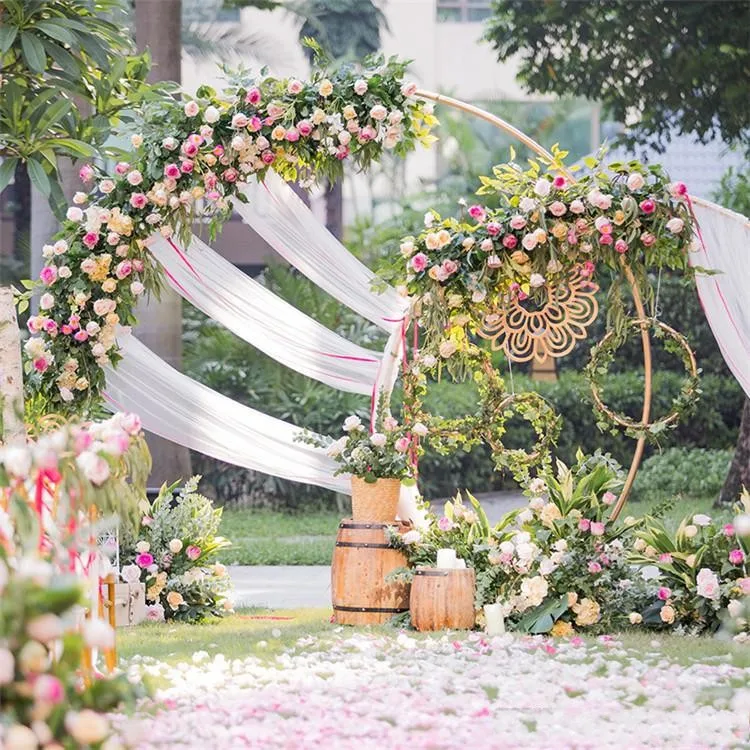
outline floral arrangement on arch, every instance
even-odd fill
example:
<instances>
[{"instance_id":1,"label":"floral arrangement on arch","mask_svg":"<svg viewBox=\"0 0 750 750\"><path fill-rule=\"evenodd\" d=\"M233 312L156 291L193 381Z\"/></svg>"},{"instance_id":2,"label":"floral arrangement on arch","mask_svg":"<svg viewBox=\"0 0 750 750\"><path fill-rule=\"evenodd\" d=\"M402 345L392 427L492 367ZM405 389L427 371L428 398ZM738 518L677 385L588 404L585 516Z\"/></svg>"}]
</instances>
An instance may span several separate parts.
<instances>
[{"instance_id":1,"label":"floral arrangement on arch","mask_svg":"<svg viewBox=\"0 0 750 750\"><path fill-rule=\"evenodd\" d=\"M734 522L718 524L705 514L696 514L683 520L674 534L670 534L659 520L647 517L643 526L638 532L630 556L631 562L652 569L658 591L645 608L633 615L633 620L648 627L676 629L687 634L714 633L723 625L731 625L738 640L747 640L750 636L750 518L750 495L746 490L736 508Z\"/></svg>"},{"instance_id":2,"label":"floral arrangement on arch","mask_svg":"<svg viewBox=\"0 0 750 750\"><path fill-rule=\"evenodd\" d=\"M91 191L76 193L59 237L42 249L46 264L39 275L43 289L39 313L28 320L31 337L25 346L27 381L30 394L43 397L47 412L79 413L98 401L104 382L103 366L118 362L117 327L135 324L134 309L138 298L146 292L158 292L162 281L161 271L147 251L150 236L157 232L167 238L188 239L195 221L206 222L212 235L231 213L231 200L246 200L240 189L250 180L261 180L270 168L287 180L310 181L340 174L345 161L362 170L387 151L403 156L419 143L431 144L430 128L437 123L430 105L415 98L416 85L404 80L406 63L369 57L360 69L349 65L333 70L316 70L309 81L239 73L229 79L230 90L221 95L206 85L182 102L167 98L144 105L142 129L131 137L134 153L116 164L112 175L93 165L83 165L79 174Z\"/></svg>"},{"instance_id":3,"label":"floral arrangement on arch","mask_svg":"<svg viewBox=\"0 0 750 750\"><path fill-rule=\"evenodd\" d=\"M390 414L378 413L372 431L368 430L357 415L348 416L341 427L345 434L336 440L330 437L304 432L297 437L298 441L324 448L326 452L338 465L335 475L351 474L371 484L379 479L393 479L408 480L413 477L415 458L419 450L419 438L427 434L427 427L419 422L409 425L400 423Z\"/></svg>"},{"instance_id":4,"label":"floral arrangement on arch","mask_svg":"<svg viewBox=\"0 0 750 750\"><path fill-rule=\"evenodd\" d=\"M213 506L210 500L197 492L200 476L191 478L175 495L176 484L162 489L152 504L143 500L141 526L137 538L129 538L124 541L121 557L125 564L121 571L121 577L127 583L143 582L146 588L147 618L152 621L174 620L192 622L199 622L210 617L220 617L232 611L233 605L230 597L231 583L225 566L217 561L218 552L230 546L230 542L217 535L223 511Z\"/></svg>"},{"instance_id":5,"label":"floral arrangement on arch","mask_svg":"<svg viewBox=\"0 0 750 750\"><path fill-rule=\"evenodd\" d=\"M480 194L498 194L501 206L493 211L479 204L470 207L466 219L442 218L433 210L425 215L425 232L401 241L400 256L384 274L390 281L401 285L413 297L427 351L444 358L451 369L462 352L449 344L456 329L472 334L482 329L485 319L513 300L541 305L574 275L592 281L602 265L619 275L610 295L611 315L622 321L623 303L620 286L625 266L630 269L643 296L652 295L647 271L669 268L692 274L687 255L693 224L685 184L671 181L658 165L646 166L636 161L603 165L601 158L584 160L590 171L573 182L563 160L567 153L553 147L553 161L531 160L528 171L512 162L494 167L494 177L481 177Z\"/></svg>"}]
</instances>

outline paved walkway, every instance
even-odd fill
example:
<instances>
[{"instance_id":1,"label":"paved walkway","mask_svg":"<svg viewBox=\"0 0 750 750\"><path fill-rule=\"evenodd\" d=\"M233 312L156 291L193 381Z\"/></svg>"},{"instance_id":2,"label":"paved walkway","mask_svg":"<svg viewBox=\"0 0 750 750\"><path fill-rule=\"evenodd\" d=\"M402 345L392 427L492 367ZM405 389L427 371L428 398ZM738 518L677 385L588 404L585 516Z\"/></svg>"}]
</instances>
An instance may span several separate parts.
<instances>
[{"instance_id":1,"label":"paved walkway","mask_svg":"<svg viewBox=\"0 0 750 750\"><path fill-rule=\"evenodd\" d=\"M230 566L229 570L235 591L235 602L237 606L269 608L270 609L290 609L310 607L329 607L331 602L330 591L330 566ZM503 492L477 496L486 512L491 523L495 523L508 511L524 504L525 498L518 492Z\"/></svg>"}]
</instances>

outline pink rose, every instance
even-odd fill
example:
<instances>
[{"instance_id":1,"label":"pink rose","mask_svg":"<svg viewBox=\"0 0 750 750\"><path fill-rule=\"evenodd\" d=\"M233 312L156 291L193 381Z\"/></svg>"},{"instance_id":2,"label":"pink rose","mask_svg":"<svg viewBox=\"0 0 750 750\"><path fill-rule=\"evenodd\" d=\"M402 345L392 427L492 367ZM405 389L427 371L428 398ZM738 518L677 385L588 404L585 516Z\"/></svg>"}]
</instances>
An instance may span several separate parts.
<instances>
[{"instance_id":1,"label":"pink rose","mask_svg":"<svg viewBox=\"0 0 750 750\"><path fill-rule=\"evenodd\" d=\"M601 234L599 237L599 243L602 245L613 245L613 238L611 234Z\"/></svg>"},{"instance_id":2,"label":"pink rose","mask_svg":"<svg viewBox=\"0 0 750 750\"><path fill-rule=\"evenodd\" d=\"M682 182L675 182L670 184L669 189L670 194L674 197L677 198L681 197L687 194L687 186Z\"/></svg>"},{"instance_id":3,"label":"pink rose","mask_svg":"<svg viewBox=\"0 0 750 750\"><path fill-rule=\"evenodd\" d=\"M588 571L593 574L597 574L601 572L602 568L601 564L595 561L588 562Z\"/></svg>"},{"instance_id":4,"label":"pink rose","mask_svg":"<svg viewBox=\"0 0 750 750\"><path fill-rule=\"evenodd\" d=\"M65 698L65 689L59 678L49 674L41 674L34 680L33 687L33 693L35 700L42 704L51 705L56 705L62 702Z\"/></svg>"},{"instance_id":5,"label":"pink rose","mask_svg":"<svg viewBox=\"0 0 750 750\"><path fill-rule=\"evenodd\" d=\"M84 330L79 330L74 334L74 339L80 343L87 341L89 337L88 333Z\"/></svg>"},{"instance_id":6,"label":"pink rose","mask_svg":"<svg viewBox=\"0 0 750 750\"><path fill-rule=\"evenodd\" d=\"M554 201L549 207L549 211L554 216L559 217L565 214L567 210L566 204L560 201Z\"/></svg>"},{"instance_id":7,"label":"pink rose","mask_svg":"<svg viewBox=\"0 0 750 750\"><path fill-rule=\"evenodd\" d=\"M263 152L261 158L264 164L269 165L273 163L275 159L275 156L273 152L268 150Z\"/></svg>"},{"instance_id":8,"label":"pink rose","mask_svg":"<svg viewBox=\"0 0 750 750\"><path fill-rule=\"evenodd\" d=\"M242 113L236 113L232 118L231 127L235 129L242 129L247 126L249 121L246 115Z\"/></svg>"},{"instance_id":9,"label":"pink rose","mask_svg":"<svg viewBox=\"0 0 750 750\"><path fill-rule=\"evenodd\" d=\"M644 232L640 237L640 239L644 246L649 247L653 245L656 241L656 237L652 233L648 232Z\"/></svg>"},{"instance_id":10,"label":"pink rose","mask_svg":"<svg viewBox=\"0 0 750 750\"><path fill-rule=\"evenodd\" d=\"M602 501L605 505L609 506L615 503L617 496L613 493L607 490L602 497ZM588 274L589 277L593 271L593 263L587 260L586 266L590 266L591 268Z\"/></svg>"},{"instance_id":11,"label":"pink rose","mask_svg":"<svg viewBox=\"0 0 750 750\"><path fill-rule=\"evenodd\" d=\"M420 252L413 256L409 262L409 264L414 271L418 273L423 272L429 263L429 260L426 254Z\"/></svg>"},{"instance_id":12,"label":"pink rose","mask_svg":"<svg viewBox=\"0 0 750 750\"><path fill-rule=\"evenodd\" d=\"M603 536L605 532L605 524L602 522L591 522L590 530L592 535L597 536Z\"/></svg>"},{"instance_id":13,"label":"pink rose","mask_svg":"<svg viewBox=\"0 0 750 750\"><path fill-rule=\"evenodd\" d=\"M628 251L628 245L626 241L621 238L616 241L614 245L615 249L618 253L623 254Z\"/></svg>"},{"instance_id":14,"label":"pink rose","mask_svg":"<svg viewBox=\"0 0 750 750\"><path fill-rule=\"evenodd\" d=\"M239 172L233 168L229 168L222 173L223 180L229 183L233 183L236 182L239 176Z\"/></svg>"},{"instance_id":15,"label":"pink rose","mask_svg":"<svg viewBox=\"0 0 750 750\"><path fill-rule=\"evenodd\" d=\"M408 97L414 96L417 90L417 83L409 82L403 84L401 88L401 92L403 96Z\"/></svg>"},{"instance_id":16,"label":"pink rose","mask_svg":"<svg viewBox=\"0 0 750 750\"><path fill-rule=\"evenodd\" d=\"M444 516L439 519L438 524L438 528L442 531L446 532L452 530L454 527L454 522Z\"/></svg>"},{"instance_id":17,"label":"pink rose","mask_svg":"<svg viewBox=\"0 0 750 750\"><path fill-rule=\"evenodd\" d=\"M292 127L286 131L285 137L288 142L297 142L300 136L299 132L296 128Z\"/></svg>"},{"instance_id":18,"label":"pink rose","mask_svg":"<svg viewBox=\"0 0 750 750\"><path fill-rule=\"evenodd\" d=\"M670 564L673 562L673 558L671 554L669 553L661 553L658 558L659 562L666 564Z\"/></svg>"},{"instance_id":19,"label":"pink rose","mask_svg":"<svg viewBox=\"0 0 750 750\"><path fill-rule=\"evenodd\" d=\"M185 174L193 173L194 167L194 162L189 160L185 160L181 162L180 171Z\"/></svg>"},{"instance_id":20,"label":"pink rose","mask_svg":"<svg viewBox=\"0 0 750 750\"><path fill-rule=\"evenodd\" d=\"M126 162L118 162L115 167L115 173L120 176L124 175L129 171L130 165Z\"/></svg>"},{"instance_id":21,"label":"pink rose","mask_svg":"<svg viewBox=\"0 0 750 750\"><path fill-rule=\"evenodd\" d=\"M350 153L350 148L343 144L337 147L336 154L336 158L340 161L342 161L348 157Z\"/></svg>"},{"instance_id":22,"label":"pink rose","mask_svg":"<svg viewBox=\"0 0 750 750\"><path fill-rule=\"evenodd\" d=\"M301 93L304 87L303 83L296 79L291 79L288 84L287 89L288 93L294 95Z\"/></svg>"},{"instance_id":23,"label":"pink rose","mask_svg":"<svg viewBox=\"0 0 750 750\"><path fill-rule=\"evenodd\" d=\"M409 450L410 442L409 438L405 437L401 437L395 442L394 447L397 452L404 453Z\"/></svg>"},{"instance_id":24,"label":"pink rose","mask_svg":"<svg viewBox=\"0 0 750 750\"><path fill-rule=\"evenodd\" d=\"M518 215L514 215L510 221L510 225L512 229L519 230L525 228L527 221L523 216Z\"/></svg>"},{"instance_id":25,"label":"pink rose","mask_svg":"<svg viewBox=\"0 0 750 750\"><path fill-rule=\"evenodd\" d=\"M98 233L94 232L87 232L82 239L83 244L88 248L91 249L95 248L98 243L99 239Z\"/></svg>"},{"instance_id":26,"label":"pink rose","mask_svg":"<svg viewBox=\"0 0 750 750\"><path fill-rule=\"evenodd\" d=\"M44 358L40 358L33 361L33 366L36 371L42 373L46 371L49 366L49 362Z\"/></svg>"},{"instance_id":27,"label":"pink rose","mask_svg":"<svg viewBox=\"0 0 750 750\"><path fill-rule=\"evenodd\" d=\"M118 279L123 279L130 275L132 271L132 263L128 260L124 260L117 265L115 270L115 274Z\"/></svg>"},{"instance_id":28,"label":"pink rose","mask_svg":"<svg viewBox=\"0 0 750 750\"><path fill-rule=\"evenodd\" d=\"M219 144L213 149L212 154L215 156L220 157L224 155L225 151L223 145Z\"/></svg>"},{"instance_id":29,"label":"pink rose","mask_svg":"<svg viewBox=\"0 0 750 750\"><path fill-rule=\"evenodd\" d=\"M133 267L136 271L140 273L144 270L144 264L142 260L138 259L135 259L131 262L133 262Z\"/></svg>"},{"instance_id":30,"label":"pink rose","mask_svg":"<svg viewBox=\"0 0 750 750\"><path fill-rule=\"evenodd\" d=\"M728 537L731 537L735 535L735 529L733 525L734 524L729 523L724 525L723 530L724 535Z\"/></svg>"},{"instance_id":31,"label":"pink rose","mask_svg":"<svg viewBox=\"0 0 750 750\"><path fill-rule=\"evenodd\" d=\"M88 164L83 165L79 171L79 177L84 183L88 183L94 178L95 174L93 167Z\"/></svg>"},{"instance_id":32,"label":"pink rose","mask_svg":"<svg viewBox=\"0 0 750 750\"><path fill-rule=\"evenodd\" d=\"M53 284L57 278L57 269L53 266L46 266L41 270L40 275L40 279L45 285L49 286Z\"/></svg>"},{"instance_id":33,"label":"pink rose","mask_svg":"<svg viewBox=\"0 0 750 750\"><path fill-rule=\"evenodd\" d=\"M140 171L136 170L131 170L127 176L127 180L130 185L136 186L142 183L143 177Z\"/></svg>"},{"instance_id":34,"label":"pink rose","mask_svg":"<svg viewBox=\"0 0 750 750\"><path fill-rule=\"evenodd\" d=\"M500 234L502 227L499 223L495 222L489 222L486 227L487 231L489 235L494 237Z\"/></svg>"},{"instance_id":35,"label":"pink rose","mask_svg":"<svg viewBox=\"0 0 750 750\"><path fill-rule=\"evenodd\" d=\"M245 102L254 106L257 106L261 101L261 93L258 87L253 87L248 90L245 98Z\"/></svg>"},{"instance_id":36,"label":"pink rose","mask_svg":"<svg viewBox=\"0 0 750 750\"><path fill-rule=\"evenodd\" d=\"M181 174L180 169L176 164L172 163L166 165L164 169L164 173L167 178L175 180L179 178Z\"/></svg>"},{"instance_id":37,"label":"pink rose","mask_svg":"<svg viewBox=\"0 0 750 750\"><path fill-rule=\"evenodd\" d=\"M57 334L58 330L58 325L55 321L51 319L46 319L43 324L43 330L51 336L53 337Z\"/></svg>"},{"instance_id":38,"label":"pink rose","mask_svg":"<svg viewBox=\"0 0 750 750\"><path fill-rule=\"evenodd\" d=\"M585 532L590 530L591 523L589 519L585 518L580 518L578 525L578 529Z\"/></svg>"},{"instance_id":39,"label":"pink rose","mask_svg":"<svg viewBox=\"0 0 750 750\"><path fill-rule=\"evenodd\" d=\"M557 189L562 189L566 186L567 182L566 178L561 175L557 175L553 180L553 187Z\"/></svg>"},{"instance_id":40,"label":"pink rose","mask_svg":"<svg viewBox=\"0 0 750 750\"><path fill-rule=\"evenodd\" d=\"M73 330L70 325L66 324L63 324L60 329L63 334L66 335L70 335L73 331Z\"/></svg>"},{"instance_id":41,"label":"pink rose","mask_svg":"<svg viewBox=\"0 0 750 750\"><path fill-rule=\"evenodd\" d=\"M646 214L652 214L656 209L656 205L654 201L650 199L644 199L639 205L642 212Z\"/></svg>"},{"instance_id":42,"label":"pink rose","mask_svg":"<svg viewBox=\"0 0 750 750\"><path fill-rule=\"evenodd\" d=\"M486 216L485 208L479 205L472 205L468 211L469 215L476 220L481 222L485 220Z\"/></svg>"},{"instance_id":43,"label":"pink rose","mask_svg":"<svg viewBox=\"0 0 750 750\"><path fill-rule=\"evenodd\" d=\"M570 205L570 211L575 214L581 214L585 212L585 204L579 199L575 199L577 200L572 201Z\"/></svg>"},{"instance_id":44,"label":"pink rose","mask_svg":"<svg viewBox=\"0 0 750 750\"><path fill-rule=\"evenodd\" d=\"M737 580L737 583L741 591L744 595L750 595L750 577L745 577Z\"/></svg>"},{"instance_id":45,"label":"pink rose","mask_svg":"<svg viewBox=\"0 0 750 750\"><path fill-rule=\"evenodd\" d=\"M141 209L145 207L147 203L147 196L142 193L133 193L130 197L129 202L132 207L137 209Z\"/></svg>"},{"instance_id":46,"label":"pink rose","mask_svg":"<svg viewBox=\"0 0 750 750\"><path fill-rule=\"evenodd\" d=\"M188 136L188 142L192 144L197 147L201 146L204 141L204 137L200 134L194 133Z\"/></svg>"},{"instance_id":47,"label":"pink rose","mask_svg":"<svg viewBox=\"0 0 750 750\"><path fill-rule=\"evenodd\" d=\"M517 238L513 234L508 234L503 237L502 242L503 246L508 249L513 249L517 246L518 242Z\"/></svg>"},{"instance_id":48,"label":"pink rose","mask_svg":"<svg viewBox=\"0 0 750 750\"><path fill-rule=\"evenodd\" d=\"M442 263L441 267L446 276L452 275L454 273L458 270L459 264L455 261L451 259L447 259Z\"/></svg>"},{"instance_id":49,"label":"pink rose","mask_svg":"<svg viewBox=\"0 0 750 750\"><path fill-rule=\"evenodd\" d=\"M671 597L672 593L671 589L667 587L660 587L657 595L660 600L665 601Z\"/></svg>"},{"instance_id":50,"label":"pink rose","mask_svg":"<svg viewBox=\"0 0 750 750\"><path fill-rule=\"evenodd\" d=\"M306 137L310 135L313 130L313 124L306 120L301 120L297 125L297 129L299 133L302 137Z\"/></svg>"},{"instance_id":51,"label":"pink rose","mask_svg":"<svg viewBox=\"0 0 750 750\"><path fill-rule=\"evenodd\" d=\"M250 118L247 128L250 132L258 132L262 127L262 121L258 116L254 116Z\"/></svg>"},{"instance_id":52,"label":"pink rose","mask_svg":"<svg viewBox=\"0 0 750 750\"><path fill-rule=\"evenodd\" d=\"M200 557L201 553L201 549L194 545L189 545L185 552L186 556L192 561L196 560Z\"/></svg>"},{"instance_id":53,"label":"pink rose","mask_svg":"<svg viewBox=\"0 0 750 750\"><path fill-rule=\"evenodd\" d=\"M153 564L154 560L153 556L150 553L146 552L145 553L141 553L136 556L135 561L138 566L142 568L147 568Z\"/></svg>"},{"instance_id":54,"label":"pink rose","mask_svg":"<svg viewBox=\"0 0 750 750\"><path fill-rule=\"evenodd\" d=\"M189 140L183 143L181 149L182 153L189 158L193 158L197 155L199 150L197 145Z\"/></svg>"},{"instance_id":55,"label":"pink rose","mask_svg":"<svg viewBox=\"0 0 750 750\"><path fill-rule=\"evenodd\" d=\"M745 554L741 549L737 548L730 551L728 557L729 562L735 565L741 565L745 560Z\"/></svg>"}]
</instances>

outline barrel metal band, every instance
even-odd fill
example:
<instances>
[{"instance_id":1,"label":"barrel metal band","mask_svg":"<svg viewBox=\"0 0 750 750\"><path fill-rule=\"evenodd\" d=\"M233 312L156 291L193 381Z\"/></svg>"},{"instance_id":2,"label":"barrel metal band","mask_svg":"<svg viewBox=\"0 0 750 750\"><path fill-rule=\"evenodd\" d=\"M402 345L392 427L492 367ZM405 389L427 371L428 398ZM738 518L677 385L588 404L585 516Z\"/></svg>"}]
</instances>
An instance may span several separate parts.
<instances>
[{"instance_id":1,"label":"barrel metal band","mask_svg":"<svg viewBox=\"0 0 750 750\"><path fill-rule=\"evenodd\" d=\"M428 576L447 577L451 571L449 570L416 570L413 575L422 576Z\"/></svg>"},{"instance_id":2,"label":"barrel metal band","mask_svg":"<svg viewBox=\"0 0 750 750\"><path fill-rule=\"evenodd\" d=\"M382 549L392 549L391 545L384 543L377 543L355 542L343 542L337 541L335 545L336 547L359 548Z\"/></svg>"},{"instance_id":3,"label":"barrel metal band","mask_svg":"<svg viewBox=\"0 0 750 750\"><path fill-rule=\"evenodd\" d=\"M339 528L354 529L373 529L371 528L384 529L390 526L399 525L397 521L392 523L354 523L342 522L339 524Z\"/></svg>"},{"instance_id":4,"label":"barrel metal band","mask_svg":"<svg viewBox=\"0 0 750 750\"><path fill-rule=\"evenodd\" d=\"M388 608L366 607L358 607L342 606L333 604L333 609L336 611L365 613L366 612L377 613L400 614L409 610L406 608Z\"/></svg>"}]
</instances>

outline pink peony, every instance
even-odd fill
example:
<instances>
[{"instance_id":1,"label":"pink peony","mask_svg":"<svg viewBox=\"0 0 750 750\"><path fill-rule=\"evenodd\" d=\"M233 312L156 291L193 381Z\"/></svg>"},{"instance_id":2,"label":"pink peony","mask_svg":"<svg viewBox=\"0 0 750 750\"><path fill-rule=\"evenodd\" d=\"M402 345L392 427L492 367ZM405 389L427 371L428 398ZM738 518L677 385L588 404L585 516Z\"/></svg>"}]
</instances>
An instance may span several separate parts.
<instances>
[{"instance_id":1,"label":"pink peony","mask_svg":"<svg viewBox=\"0 0 750 750\"><path fill-rule=\"evenodd\" d=\"M671 589L667 587L660 587L657 595L660 600L665 601L671 597L672 593Z\"/></svg>"},{"instance_id":2,"label":"pink peony","mask_svg":"<svg viewBox=\"0 0 750 750\"><path fill-rule=\"evenodd\" d=\"M347 146L342 144L337 148L336 153L336 158L340 161L342 161L348 157L350 153L350 148Z\"/></svg>"},{"instance_id":3,"label":"pink peony","mask_svg":"<svg viewBox=\"0 0 750 750\"><path fill-rule=\"evenodd\" d=\"M656 209L656 203L652 199L648 198L643 200L639 205L642 212L648 215L653 213Z\"/></svg>"},{"instance_id":4,"label":"pink peony","mask_svg":"<svg viewBox=\"0 0 750 750\"><path fill-rule=\"evenodd\" d=\"M98 243L99 237L98 233L91 231L93 232L87 232L82 239L83 244L88 248L91 249L95 248Z\"/></svg>"},{"instance_id":5,"label":"pink peony","mask_svg":"<svg viewBox=\"0 0 750 750\"><path fill-rule=\"evenodd\" d=\"M51 319L46 319L43 324L43 330L50 335L54 337L58 331L58 325L55 321Z\"/></svg>"},{"instance_id":6,"label":"pink peony","mask_svg":"<svg viewBox=\"0 0 750 750\"><path fill-rule=\"evenodd\" d=\"M137 209L141 209L145 207L147 203L147 196L142 193L133 193L130 197L129 202L132 207Z\"/></svg>"},{"instance_id":7,"label":"pink peony","mask_svg":"<svg viewBox=\"0 0 750 750\"><path fill-rule=\"evenodd\" d=\"M730 551L728 557L729 562L735 565L741 565L745 560L745 554L741 549L737 548Z\"/></svg>"},{"instance_id":8,"label":"pink peony","mask_svg":"<svg viewBox=\"0 0 750 750\"><path fill-rule=\"evenodd\" d=\"M613 245L613 238L611 234L601 234L599 237L599 243L603 245Z\"/></svg>"},{"instance_id":9,"label":"pink peony","mask_svg":"<svg viewBox=\"0 0 750 750\"><path fill-rule=\"evenodd\" d=\"M596 522L592 521L590 526L591 534L595 536L603 536L605 532L605 523L601 522Z\"/></svg>"},{"instance_id":10,"label":"pink peony","mask_svg":"<svg viewBox=\"0 0 750 750\"><path fill-rule=\"evenodd\" d=\"M614 246L616 251L621 254L624 254L628 249L628 245L626 241L621 238L616 241Z\"/></svg>"},{"instance_id":11,"label":"pink peony","mask_svg":"<svg viewBox=\"0 0 750 750\"><path fill-rule=\"evenodd\" d=\"M191 159L195 157L198 153L199 149L197 145L191 141L187 140L182 144L181 149L182 154L186 156Z\"/></svg>"},{"instance_id":12,"label":"pink peony","mask_svg":"<svg viewBox=\"0 0 750 750\"><path fill-rule=\"evenodd\" d=\"M454 528L454 524L452 520L445 516L444 516L439 519L438 524L438 528L442 531L446 532L450 531Z\"/></svg>"},{"instance_id":13,"label":"pink peony","mask_svg":"<svg viewBox=\"0 0 750 750\"><path fill-rule=\"evenodd\" d=\"M405 437L401 437L395 442L394 447L397 452L404 453L409 450L410 442L409 438Z\"/></svg>"},{"instance_id":14,"label":"pink peony","mask_svg":"<svg viewBox=\"0 0 750 750\"><path fill-rule=\"evenodd\" d=\"M236 182L239 176L239 172L233 168L229 168L222 173L222 179L228 183L232 183Z\"/></svg>"},{"instance_id":15,"label":"pink peony","mask_svg":"<svg viewBox=\"0 0 750 750\"><path fill-rule=\"evenodd\" d=\"M409 262L409 264L414 271L418 273L423 272L429 263L429 260L426 254L420 252L413 256Z\"/></svg>"},{"instance_id":16,"label":"pink peony","mask_svg":"<svg viewBox=\"0 0 750 750\"><path fill-rule=\"evenodd\" d=\"M45 285L50 286L56 281L57 277L57 269L53 266L45 266L40 273L40 279Z\"/></svg>"},{"instance_id":17,"label":"pink peony","mask_svg":"<svg viewBox=\"0 0 750 750\"><path fill-rule=\"evenodd\" d=\"M179 167L175 163L170 163L165 166L164 171L164 175L168 178L177 180L181 176L181 172Z\"/></svg>"},{"instance_id":18,"label":"pink peony","mask_svg":"<svg viewBox=\"0 0 750 750\"><path fill-rule=\"evenodd\" d=\"M245 102L254 106L257 106L261 101L261 94L260 89L256 87L251 87L248 91L245 98Z\"/></svg>"},{"instance_id":19,"label":"pink peony","mask_svg":"<svg viewBox=\"0 0 750 750\"><path fill-rule=\"evenodd\" d=\"M115 270L115 274L118 279L123 279L130 275L132 271L132 263L128 260L124 260L116 266Z\"/></svg>"},{"instance_id":20,"label":"pink peony","mask_svg":"<svg viewBox=\"0 0 750 750\"><path fill-rule=\"evenodd\" d=\"M473 205L469 208L468 212L471 217L480 222L484 221L486 217L486 212L483 206L477 205Z\"/></svg>"},{"instance_id":21,"label":"pink peony","mask_svg":"<svg viewBox=\"0 0 750 750\"><path fill-rule=\"evenodd\" d=\"M154 559L152 555L148 552L144 552L137 555L135 559L135 563L142 568L147 568L154 563Z\"/></svg>"},{"instance_id":22,"label":"pink peony","mask_svg":"<svg viewBox=\"0 0 750 750\"><path fill-rule=\"evenodd\" d=\"M486 227L487 231L489 235L494 237L499 235L502 231L502 227L499 223L495 222L489 222Z\"/></svg>"},{"instance_id":23,"label":"pink peony","mask_svg":"<svg viewBox=\"0 0 750 750\"><path fill-rule=\"evenodd\" d=\"M201 549L194 545L189 545L185 552L186 556L192 561L196 560L200 557L201 553Z\"/></svg>"},{"instance_id":24,"label":"pink peony","mask_svg":"<svg viewBox=\"0 0 750 750\"><path fill-rule=\"evenodd\" d=\"M88 183L94 178L95 174L93 167L88 164L83 165L79 171L79 177L84 183Z\"/></svg>"}]
</instances>

